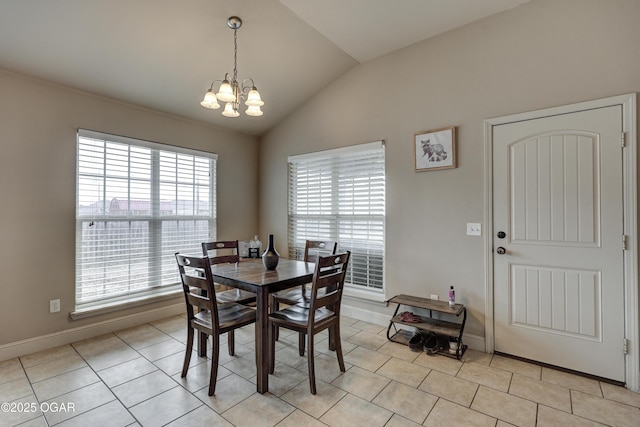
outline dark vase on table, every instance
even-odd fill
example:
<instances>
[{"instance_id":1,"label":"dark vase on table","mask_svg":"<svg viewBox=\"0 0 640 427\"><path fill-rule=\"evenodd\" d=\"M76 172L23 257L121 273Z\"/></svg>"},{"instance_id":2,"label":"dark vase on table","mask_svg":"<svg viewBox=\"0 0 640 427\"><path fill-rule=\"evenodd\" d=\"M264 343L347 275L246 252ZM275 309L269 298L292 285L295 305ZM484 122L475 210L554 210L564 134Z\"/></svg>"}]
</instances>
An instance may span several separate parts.
<instances>
[{"instance_id":1,"label":"dark vase on table","mask_svg":"<svg viewBox=\"0 0 640 427\"><path fill-rule=\"evenodd\" d=\"M274 241L274 235L270 234L268 236L268 244L266 249L262 256L263 264L267 270L275 270L278 264L280 256L279 255L275 248Z\"/></svg>"}]
</instances>

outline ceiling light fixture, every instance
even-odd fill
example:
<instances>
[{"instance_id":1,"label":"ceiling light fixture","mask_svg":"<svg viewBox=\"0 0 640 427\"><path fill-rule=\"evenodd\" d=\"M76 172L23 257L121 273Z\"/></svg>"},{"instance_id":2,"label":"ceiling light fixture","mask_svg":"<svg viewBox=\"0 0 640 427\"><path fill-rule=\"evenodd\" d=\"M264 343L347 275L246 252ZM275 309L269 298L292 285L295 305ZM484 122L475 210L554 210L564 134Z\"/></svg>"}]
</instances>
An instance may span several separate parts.
<instances>
[{"instance_id":1,"label":"ceiling light fixture","mask_svg":"<svg viewBox=\"0 0 640 427\"><path fill-rule=\"evenodd\" d=\"M241 85L237 80L237 31L242 25L242 21L238 16L233 16L227 19L227 26L234 31L234 62L233 77L228 73L225 74L224 80L217 80L213 81L200 104L204 107L210 109L217 109L221 107L218 101L227 102L222 113L225 117L237 117L240 115L238 110L242 98L247 108L245 113L250 116L262 116L263 113L260 108L264 104L256 87L252 78L244 78ZM220 83L217 93L214 92L213 86ZM250 82L250 86L246 84Z\"/></svg>"}]
</instances>

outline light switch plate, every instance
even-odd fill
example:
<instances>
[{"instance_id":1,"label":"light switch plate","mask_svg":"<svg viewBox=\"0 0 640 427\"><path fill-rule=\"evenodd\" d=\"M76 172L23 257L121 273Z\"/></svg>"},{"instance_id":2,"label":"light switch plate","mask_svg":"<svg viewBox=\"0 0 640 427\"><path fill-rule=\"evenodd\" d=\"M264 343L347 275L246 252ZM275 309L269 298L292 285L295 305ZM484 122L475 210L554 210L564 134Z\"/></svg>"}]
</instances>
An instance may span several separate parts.
<instances>
[{"instance_id":1,"label":"light switch plate","mask_svg":"<svg viewBox=\"0 0 640 427\"><path fill-rule=\"evenodd\" d=\"M481 224L479 223L467 223L467 235L472 236L481 236Z\"/></svg>"}]
</instances>

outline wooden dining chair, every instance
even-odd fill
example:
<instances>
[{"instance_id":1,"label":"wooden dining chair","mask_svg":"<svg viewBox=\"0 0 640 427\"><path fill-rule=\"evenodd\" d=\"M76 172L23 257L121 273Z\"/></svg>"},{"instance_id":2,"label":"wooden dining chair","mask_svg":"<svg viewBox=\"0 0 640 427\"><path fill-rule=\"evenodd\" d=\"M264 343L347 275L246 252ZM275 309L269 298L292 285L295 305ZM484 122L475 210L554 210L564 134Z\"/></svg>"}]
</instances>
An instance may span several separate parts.
<instances>
[{"instance_id":1,"label":"wooden dining chair","mask_svg":"<svg viewBox=\"0 0 640 427\"><path fill-rule=\"evenodd\" d=\"M204 257L208 257L211 265L227 263L236 263L240 261L239 253L238 240L233 241L226 241L204 242L201 244ZM225 303L232 302L249 306L256 306L256 294L248 291L235 288L225 289L215 291L217 286L224 286L216 284L214 288L216 299L219 303ZM228 344L229 354L233 355L235 351L235 336L232 330L228 334ZM206 348L202 351L206 352Z\"/></svg>"},{"instance_id":2,"label":"wooden dining chair","mask_svg":"<svg viewBox=\"0 0 640 427\"><path fill-rule=\"evenodd\" d=\"M211 271L211 260L207 257L196 257L183 255L175 253L183 288L187 310L188 332L186 350L181 377L186 377L188 370L191 356L193 349L194 333L197 329L203 342L210 335L212 339L211 369L208 393L209 397L215 393L216 382L220 349L220 335L227 333L232 334L235 329L256 322L256 311L249 307L233 302L219 303L213 298L214 292L214 283Z\"/></svg>"},{"instance_id":3,"label":"wooden dining chair","mask_svg":"<svg viewBox=\"0 0 640 427\"><path fill-rule=\"evenodd\" d=\"M271 312L277 312L280 308L280 304L308 306L310 301L308 288L307 284L297 287L289 289L272 294L270 303L271 307ZM307 240L305 244L304 256L303 260L306 262L316 262L319 256L335 254L337 250L338 243L334 241ZM302 357L305 351L304 342L304 334L299 334L299 353ZM275 340L279 340L279 329L276 328Z\"/></svg>"},{"instance_id":4,"label":"wooden dining chair","mask_svg":"<svg viewBox=\"0 0 640 427\"><path fill-rule=\"evenodd\" d=\"M341 372L345 372L345 368L340 337L340 312L344 283L350 255L349 250L347 252L318 257L313 275L309 306L293 305L273 313L269 314L270 336L270 373L274 374L275 364L275 333L277 327L289 329L305 335L307 339L307 354L310 389L312 394L316 395L316 389L314 359L314 335L326 329L330 329L335 339L335 350Z\"/></svg>"},{"instance_id":5,"label":"wooden dining chair","mask_svg":"<svg viewBox=\"0 0 640 427\"><path fill-rule=\"evenodd\" d=\"M236 263L240 261L238 245L238 240L233 241L202 242L202 249L203 255L209 257L211 265L226 263ZM250 305L255 306L256 302L256 294L245 290L237 289L232 288L216 292L216 299L220 302L234 302L245 305Z\"/></svg>"}]
</instances>

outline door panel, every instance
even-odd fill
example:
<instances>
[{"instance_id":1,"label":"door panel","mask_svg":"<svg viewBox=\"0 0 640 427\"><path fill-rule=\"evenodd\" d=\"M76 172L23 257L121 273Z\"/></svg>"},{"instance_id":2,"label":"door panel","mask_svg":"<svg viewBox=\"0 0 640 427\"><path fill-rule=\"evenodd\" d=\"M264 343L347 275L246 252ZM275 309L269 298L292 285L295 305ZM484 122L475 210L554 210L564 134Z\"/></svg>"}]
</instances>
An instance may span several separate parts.
<instances>
[{"instance_id":1,"label":"door panel","mask_svg":"<svg viewBox=\"0 0 640 427\"><path fill-rule=\"evenodd\" d=\"M494 254L495 350L506 353L624 382L624 357L621 344L624 336L623 263L622 238L623 231L622 168L622 150L619 142L622 131L621 106L614 106L494 126L493 131L494 228L507 233L507 239L494 239L494 247L505 246L505 255Z\"/></svg>"}]
</instances>

